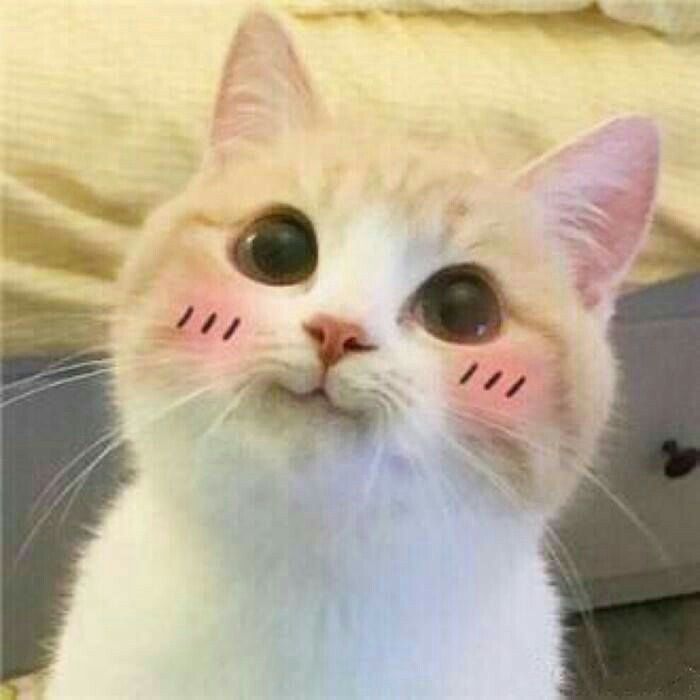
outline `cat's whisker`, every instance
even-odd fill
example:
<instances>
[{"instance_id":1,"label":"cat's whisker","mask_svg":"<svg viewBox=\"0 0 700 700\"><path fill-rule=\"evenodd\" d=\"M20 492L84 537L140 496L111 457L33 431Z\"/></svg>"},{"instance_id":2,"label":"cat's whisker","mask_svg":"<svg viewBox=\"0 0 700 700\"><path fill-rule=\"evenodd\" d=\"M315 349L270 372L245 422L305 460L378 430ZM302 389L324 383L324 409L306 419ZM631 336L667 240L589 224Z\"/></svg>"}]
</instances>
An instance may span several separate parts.
<instances>
[{"instance_id":1,"label":"cat's whisker","mask_svg":"<svg viewBox=\"0 0 700 700\"><path fill-rule=\"evenodd\" d=\"M461 490L451 477L445 473L443 469L428 470L427 465L436 458L430 446L430 440L426 438L426 448L422 449L423 457L415 462L422 474L425 482L436 497L436 501L439 505L443 524L447 523L451 503L457 509L463 501ZM430 433L422 423L415 418L409 404L404 404L401 412L404 419L408 421L415 433L423 438L426 432ZM394 400L400 404L402 400L394 395ZM468 455L468 460L473 463L472 455ZM431 425L430 430L436 430L436 426ZM448 526L446 532L452 532ZM460 452L465 451L461 447ZM436 493L435 489L436 485L438 489Z\"/></svg>"},{"instance_id":2,"label":"cat's whisker","mask_svg":"<svg viewBox=\"0 0 700 700\"><path fill-rule=\"evenodd\" d=\"M410 402L407 395L395 390L401 388L399 384L386 381L386 377L378 374L369 376L366 382L354 382L367 398L372 397L386 410L387 422L390 418L392 412L397 416L403 417L410 422L412 414ZM428 470L423 468L424 459L419 459L410 462L408 465L413 471L417 471L434 499L434 504L441 514L444 523L448 518L444 490L436 489L435 479L441 478L430 474ZM426 506L425 512L426 525L430 522L430 514L434 513L434 509Z\"/></svg>"},{"instance_id":3,"label":"cat's whisker","mask_svg":"<svg viewBox=\"0 0 700 700\"><path fill-rule=\"evenodd\" d=\"M234 390L234 396L227 404L223 411L216 417L202 435L203 440L218 431L223 424L240 405L245 399L250 391L256 388L260 375L264 376L266 372L260 371L254 371L247 374L241 382Z\"/></svg>"},{"instance_id":4,"label":"cat's whisker","mask_svg":"<svg viewBox=\"0 0 700 700\"><path fill-rule=\"evenodd\" d=\"M106 457L114 452L126 443L126 439L123 438L115 440L113 444L104 449L76 478L73 488L70 482L66 488L69 492L72 487L72 493L69 498L59 520L59 526L63 526L69 514L73 504L92 473L101 463Z\"/></svg>"},{"instance_id":5,"label":"cat's whisker","mask_svg":"<svg viewBox=\"0 0 700 700\"><path fill-rule=\"evenodd\" d=\"M75 485L83 474L83 469L75 478L71 479L49 506L44 511L31 528L28 534L21 545L14 560L14 568L16 568L22 560L41 528ZM102 451L95 460L91 461L86 468L86 471L90 471L93 465L98 463L105 457L119 447L124 441L123 437L113 441Z\"/></svg>"},{"instance_id":6,"label":"cat's whisker","mask_svg":"<svg viewBox=\"0 0 700 700\"><path fill-rule=\"evenodd\" d=\"M5 393L12 391L21 386L42 380L44 377L49 376L66 371L70 371L82 366L87 366L91 364L106 363L112 361L108 358L102 357L95 357L94 359L78 363L71 363L72 360L88 355L96 355L98 349L106 349L107 346L93 346L93 347L74 353L59 359L38 371L32 374L0 386L0 392Z\"/></svg>"},{"instance_id":7,"label":"cat's whisker","mask_svg":"<svg viewBox=\"0 0 700 700\"><path fill-rule=\"evenodd\" d=\"M70 511L73 504L92 473L102 460L121 445L127 442L127 438L121 438L113 447L113 449L107 448L86 468L82 472L82 476L79 475L76 485L65 507L58 524L63 525ZM116 429L109 434L116 435L120 433L120 429ZM70 489L70 485L66 488ZM93 447L96 445L93 443Z\"/></svg>"},{"instance_id":8,"label":"cat's whisker","mask_svg":"<svg viewBox=\"0 0 700 700\"><path fill-rule=\"evenodd\" d=\"M34 384L41 384L42 381L48 378L54 378L58 375L68 374L73 377L78 369L101 367L112 365L112 360L102 359L96 359L94 360L86 361L45 370L24 378L12 382L2 387L2 394L8 394L13 392L19 387Z\"/></svg>"},{"instance_id":9,"label":"cat's whisker","mask_svg":"<svg viewBox=\"0 0 700 700\"><path fill-rule=\"evenodd\" d=\"M29 511L29 518L32 519L45 500L50 497L53 489L65 475L69 473L78 463L96 447L115 436L119 433L119 429L107 431L96 440L82 450L56 473L45 487L44 487ZM108 366L114 363L110 357L99 361L100 364L104 364ZM79 363L82 365L88 365L91 363ZM158 364L151 361L150 365ZM70 366L71 369L76 366Z\"/></svg>"},{"instance_id":10,"label":"cat's whisker","mask_svg":"<svg viewBox=\"0 0 700 700\"><path fill-rule=\"evenodd\" d=\"M124 435L110 444L73 479L68 484L32 527L20 547L14 559L13 565L15 569L24 557L30 546L41 528L62 501L83 475L84 472L90 473L106 456L115 450L122 444L133 437ZM219 382L199 388L174 401L165 408L149 418L139 428L139 432L157 422L174 411L218 387Z\"/></svg>"},{"instance_id":11,"label":"cat's whisker","mask_svg":"<svg viewBox=\"0 0 700 700\"><path fill-rule=\"evenodd\" d=\"M392 393L402 401L406 410L410 410L410 406L414 403L414 399L410 392L412 387L411 380L402 373L388 370L385 374L378 372L370 374L370 378L379 386L385 386L387 391Z\"/></svg>"},{"instance_id":12,"label":"cat's whisker","mask_svg":"<svg viewBox=\"0 0 700 700\"><path fill-rule=\"evenodd\" d=\"M430 427L439 433L441 438L466 459L466 461L510 501L518 509L522 509L523 503L515 491L502 479L496 475L492 471L480 464L480 459L468 448L443 429L438 424ZM411 403L420 403L422 411L435 418L439 418L446 412L442 409L434 410L430 409L421 402L415 400ZM423 431L423 426L417 421L413 420L414 428L418 431ZM410 418L412 413L407 407L402 413Z\"/></svg>"},{"instance_id":13,"label":"cat's whisker","mask_svg":"<svg viewBox=\"0 0 700 700\"><path fill-rule=\"evenodd\" d=\"M607 486L603 480L595 475L593 471L582 464L580 465L572 461L568 466L574 469L585 479L589 481L602 491L605 496L610 499L651 544L656 554L664 565L670 566L672 562L662 543L649 528L629 506ZM509 437L526 445L534 451L544 454L557 455L557 452L533 440L527 436L499 425L489 425L497 430L504 433Z\"/></svg>"},{"instance_id":14,"label":"cat's whisker","mask_svg":"<svg viewBox=\"0 0 700 700\"><path fill-rule=\"evenodd\" d=\"M545 547L552 557L581 612L583 623L593 648L597 661L601 668L603 674L608 674L601 648L600 640L591 617L591 601L573 559L562 541L548 524L544 522L545 537L542 542ZM484 474L510 502L520 509L520 503L514 491L500 478L494 478L494 475ZM559 556L551 543L552 539L557 544L565 557L564 562ZM470 465L474 465L474 460L466 457ZM455 444L461 452L462 448L460 443ZM510 435L517 438L517 434Z\"/></svg>"},{"instance_id":15,"label":"cat's whisker","mask_svg":"<svg viewBox=\"0 0 700 700\"><path fill-rule=\"evenodd\" d=\"M67 473L95 448L119 434L119 429L115 429L107 432L102 435L83 449L71 460L58 471L44 488L29 511L30 520L36 512L50 495L52 490Z\"/></svg>"},{"instance_id":16,"label":"cat's whisker","mask_svg":"<svg viewBox=\"0 0 700 700\"><path fill-rule=\"evenodd\" d=\"M579 466L573 463L572 467L578 471L582 477L594 485L619 509L647 540L649 544L653 547L655 553L659 560L665 567L669 567L673 566L673 560L669 555L663 543L620 496L616 494L598 477L589 469L584 466Z\"/></svg>"},{"instance_id":17,"label":"cat's whisker","mask_svg":"<svg viewBox=\"0 0 700 700\"><path fill-rule=\"evenodd\" d=\"M450 502L454 500L454 487L439 470L431 470L428 465L429 454L427 449L422 449L421 458L411 465L420 475L429 492L430 500L424 507L423 517L427 526L435 526L431 521L434 516L434 507L438 508L441 520L440 525L441 531L449 538L453 545L457 542L457 534L450 525Z\"/></svg>"},{"instance_id":18,"label":"cat's whisker","mask_svg":"<svg viewBox=\"0 0 700 700\"><path fill-rule=\"evenodd\" d=\"M436 428L440 434L441 438L445 440L457 453L463 455L470 467L474 468L494 486L518 509L522 509L523 504L520 498L514 490L506 482L480 463L481 462L472 451L460 442L448 432L440 428Z\"/></svg>"},{"instance_id":19,"label":"cat's whisker","mask_svg":"<svg viewBox=\"0 0 700 700\"><path fill-rule=\"evenodd\" d=\"M166 358L157 358L147 355L144 359L134 358L128 363L110 358L100 359L79 364L85 368L85 371L74 373L74 368L70 367L64 368L48 376L52 378L63 372L69 372L69 376L55 379L47 383L40 383L39 386L34 386L21 393L17 394L5 399L0 405L0 409L5 409L12 405L26 400L34 396L66 385L70 385L96 377L113 375L116 366L126 367L131 366L141 367L145 366L152 367L165 363ZM98 369L89 369L96 366Z\"/></svg>"},{"instance_id":20,"label":"cat's whisker","mask_svg":"<svg viewBox=\"0 0 700 700\"><path fill-rule=\"evenodd\" d=\"M649 542L660 562L666 566L671 566L673 562L661 541L622 498L616 494L612 490L601 478L596 476L592 470L572 459L567 465L595 486L618 508ZM507 436L515 441L523 444L533 451L546 456L559 456L559 451L535 440L521 431L481 418L477 415L470 415L469 420L480 422L487 427ZM561 443L566 448L566 442ZM459 413L454 415L459 417Z\"/></svg>"},{"instance_id":21,"label":"cat's whisker","mask_svg":"<svg viewBox=\"0 0 700 700\"><path fill-rule=\"evenodd\" d=\"M546 521L543 525L545 532L545 538L541 541L553 557L569 589L577 602L582 613L585 628L595 652L597 661L605 674L607 671L601 649L600 642L597 632L588 612L591 607L590 599L572 557L563 543ZM499 478L495 482L501 493L507 496L514 505L518 506L518 499L514 492ZM565 555L566 567L561 561L553 548L548 544L547 537L555 541Z\"/></svg>"},{"instance_id":22,"label":"cat's whisker","mask_svg":"<svg viewBox=\"0 0 700 700\"><path fill-rule=\"evenodd\" d=\"M36 395L58 387L82 381L102 375L110 374L112 370L108 367L81 373L77 375L54 381L46 385L34 388L30 390L6 400L0 403L0 409L4 409L20 401L23 401Z\"/></svg>"},{"instance_id":23,"label":"cat's whisker","mask_svg":"<svg viewBox=\"0 0 700 700\"><path fill-rule=\"evenodd\" d=\"M366 469L367 475L364 481L360 500L356 503L355 508L349 512L344 525L339 526L336 538L336 544L340 543L351 534L353 526L361 513L369 504L372 491L376 483L379 469L385 449L385 443L383 439L385 431L385 415L389 410L380 395L375 397L381 408L378 417L378 424L375 433L375 441L377 446Z\"/></svg>"},{"instance_id":24,"label":"cat's whisker","mask_svg":"<svg viewBox=\"0 0 700 700\"><path fill-rule=\"evenodd\" d=\"M608 676L608 670L605 661L599 634L596 628L592 611L593 605L573 558L561 539L550 525L544 522L545 535L542 542L556 564L569 590L578 606L585 629L594 650L596 660L601 669L603 676ZM551 539L564 555L565 564L559 557L554 546L549 543Z\"/></svg>"},{"instance_id":25,"label":"cat's whisker","mask_svg":"<svg viewBox=\"0 0 700 700\"><path fill-rule=\"evenodd\" d=\"M551 527L545 524L545 537L555 540L562 551L567 561L568 571L546 539L542 541L553 557L581 611L583 623L586 629L595 653L597 661L604 675L607 671L601 648L600 642L589 612L591 605L590 599L575 565L573 559L564 545ZM486 426L496 430L540 453L554 453L555 451L535 441L529 436L519 431L507 428L501 424L480 419ZM580 470L583 477L593 480L604 491L605 495L615 502L635 524L639 520L634 513L621 502L617 504L618 498L584 466L579 467L573 466ZM668 558L659 541L640 520L642 531L657 547L657 552L664 562L669 562ZM454 417L464 420L464 415L453 413ZM479 417L470 415L470 419L479 421Z\"/></svg>"}]
</instances>

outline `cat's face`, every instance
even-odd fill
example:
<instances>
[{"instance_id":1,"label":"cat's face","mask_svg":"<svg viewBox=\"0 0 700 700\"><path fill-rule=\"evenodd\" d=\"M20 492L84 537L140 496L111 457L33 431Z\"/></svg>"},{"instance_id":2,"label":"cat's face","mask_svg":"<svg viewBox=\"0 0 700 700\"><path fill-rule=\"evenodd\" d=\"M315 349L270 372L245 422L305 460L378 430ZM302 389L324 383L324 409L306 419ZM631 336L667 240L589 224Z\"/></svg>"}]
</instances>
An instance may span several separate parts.
<instances>
[{"instance_id":1,"label":"cat's face","mask_svg":"<svg viewBox=\"0 0 700 700\"><path fill-rule=\"evenodd\" d=\"M640 246L652 203L658 150L654 128L642 119L616 120L507 182L490 180L470 173L469 154L456 143L438 143L407 134L376 133L368 125L342 123L324 116L285 34L271 18L254 14L240 29L228 62L216 113L211 154L184 194L152 216L122 275L124 302L114 330L119 389L132 430L161 413L161 425L176 425L174 414L187 417L190 443L211 429L222 435L235 420L258 435L257 447L274 452L281 462L303 453L309 460L364 443L391 442L406 460L425 459L447 447L463 457L465 470L487 467L500 490L547 511L565 499L592 453L612 400L614 373L605 333L614 288Z\"/></svg>"}]
</instances>

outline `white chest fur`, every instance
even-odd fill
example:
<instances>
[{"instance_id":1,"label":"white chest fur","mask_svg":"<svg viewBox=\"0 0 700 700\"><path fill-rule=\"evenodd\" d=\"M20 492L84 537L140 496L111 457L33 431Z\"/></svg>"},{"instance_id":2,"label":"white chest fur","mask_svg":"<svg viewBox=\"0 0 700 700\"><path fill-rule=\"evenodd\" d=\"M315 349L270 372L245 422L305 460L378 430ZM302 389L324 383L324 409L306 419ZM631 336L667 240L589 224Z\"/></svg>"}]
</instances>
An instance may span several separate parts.
<instances>
[{"instance_id":1,"label":"white chest fur","mask_svg":"<svg viewBox=\"0 0 700 700\"><path fill-rule=\"evenodd\" d=\"M176 509L166 486L145 475L123 496L84 557L72 607L59 648L48 700L88 698L447 698L556 698L560 671L558 603L538 551L538 527L473 499L473 509L455 508L430 498L428 485L392 466L381 465L372 487L373 497L358 509L359 491L347 466L273 481L257 469L238 469L235 485L227 492L222 481L206 506ZM322 492L325 505L312 502Z\"/></svg>"}]
</instances>

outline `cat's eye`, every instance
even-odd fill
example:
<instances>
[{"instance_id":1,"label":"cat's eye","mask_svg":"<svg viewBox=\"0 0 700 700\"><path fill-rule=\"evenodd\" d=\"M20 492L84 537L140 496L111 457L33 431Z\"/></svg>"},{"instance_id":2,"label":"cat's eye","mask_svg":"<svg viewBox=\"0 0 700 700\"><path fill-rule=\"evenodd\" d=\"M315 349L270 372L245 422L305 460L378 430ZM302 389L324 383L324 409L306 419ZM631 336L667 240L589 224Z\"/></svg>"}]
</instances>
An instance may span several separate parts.
<instances>
[{"instance_id":1,"label":"cat's eye","mask_svg":"<svg viewBox=\"0 0 700 700\"><path fill-rule=\"evenodd\" d=\"M500 305L497 295L487 280L471 266L458 266L443 269L428 279L416 293L414 305L414 314L429 333L447 342L471 344L484 342L493 338L499 331L501 323Z\"/></svg>"},{"instance_id":2,"label":"cat's eye","mask_svg":"<svg viewBox=\"0 0 700 700\"><path fill-rule=\"evenodd\" d=\"M258 218L249 225L235 243L232 252L233 261L241 272L254 280L271 285L291 285L300 283L312 275L316 268L318 255L316 237L311 223L306 216L297 210L285 207L274 210Z\"/></svg>"}]
</instances>

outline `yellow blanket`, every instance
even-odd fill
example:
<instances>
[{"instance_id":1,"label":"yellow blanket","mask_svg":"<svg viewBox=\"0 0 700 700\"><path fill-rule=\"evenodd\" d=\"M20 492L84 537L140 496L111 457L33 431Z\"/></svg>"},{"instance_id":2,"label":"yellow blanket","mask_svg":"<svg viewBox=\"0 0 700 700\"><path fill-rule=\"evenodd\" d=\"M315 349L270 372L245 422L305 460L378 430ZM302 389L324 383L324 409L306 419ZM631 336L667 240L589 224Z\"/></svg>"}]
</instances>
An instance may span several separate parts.
<instances>
[{"instance_id":1,"label":"yellow blanket","mask_svg":"<svg viewBox=\"0 0 700 700\"><path fill-rule=\"evenodd\" d=\"M489 14L512 13L547 13L576 11L595 7L608 16L627 23L651 27L659 31L680 36L691 36L700 33L700 3L694 0L480 0L286 0L284 5L294 12L312 14L380 9L393 12L415 12L456 11Z\"/></svg>"},{"instance_id":2,"label":"yellow blanket","mask_svg":"<svg viewBox=\"0 0 700 700\"><path fill-rule=\"evenodd\" d=\"M104 341L101 320L111 304L112 281L123 253L147 210L176 191L197 165L223 57L245 3L235 0L224 2L114 2L107 0L4 0L0 7L4 72L2 129L4 347L6 355L79 350ZM396 14L325 14L332 4L321 0L278 0L277 5L295 6L300 13L292 24L318 86L332 108L362 102L387 121L406 120L461 128L500 159L518 163L604 118L621 112L638 111L658 118L665 140L660 208L650 244L630 276L630 283L645 284L700 269L700 46L697 40L675 37L614 21L595 11L534 15L478 15L450 12ZM418 9L427 3L386 0L386 4ZM454 0L450 6L479 5L475 0Z\"/></svg>"}]
</instances>

